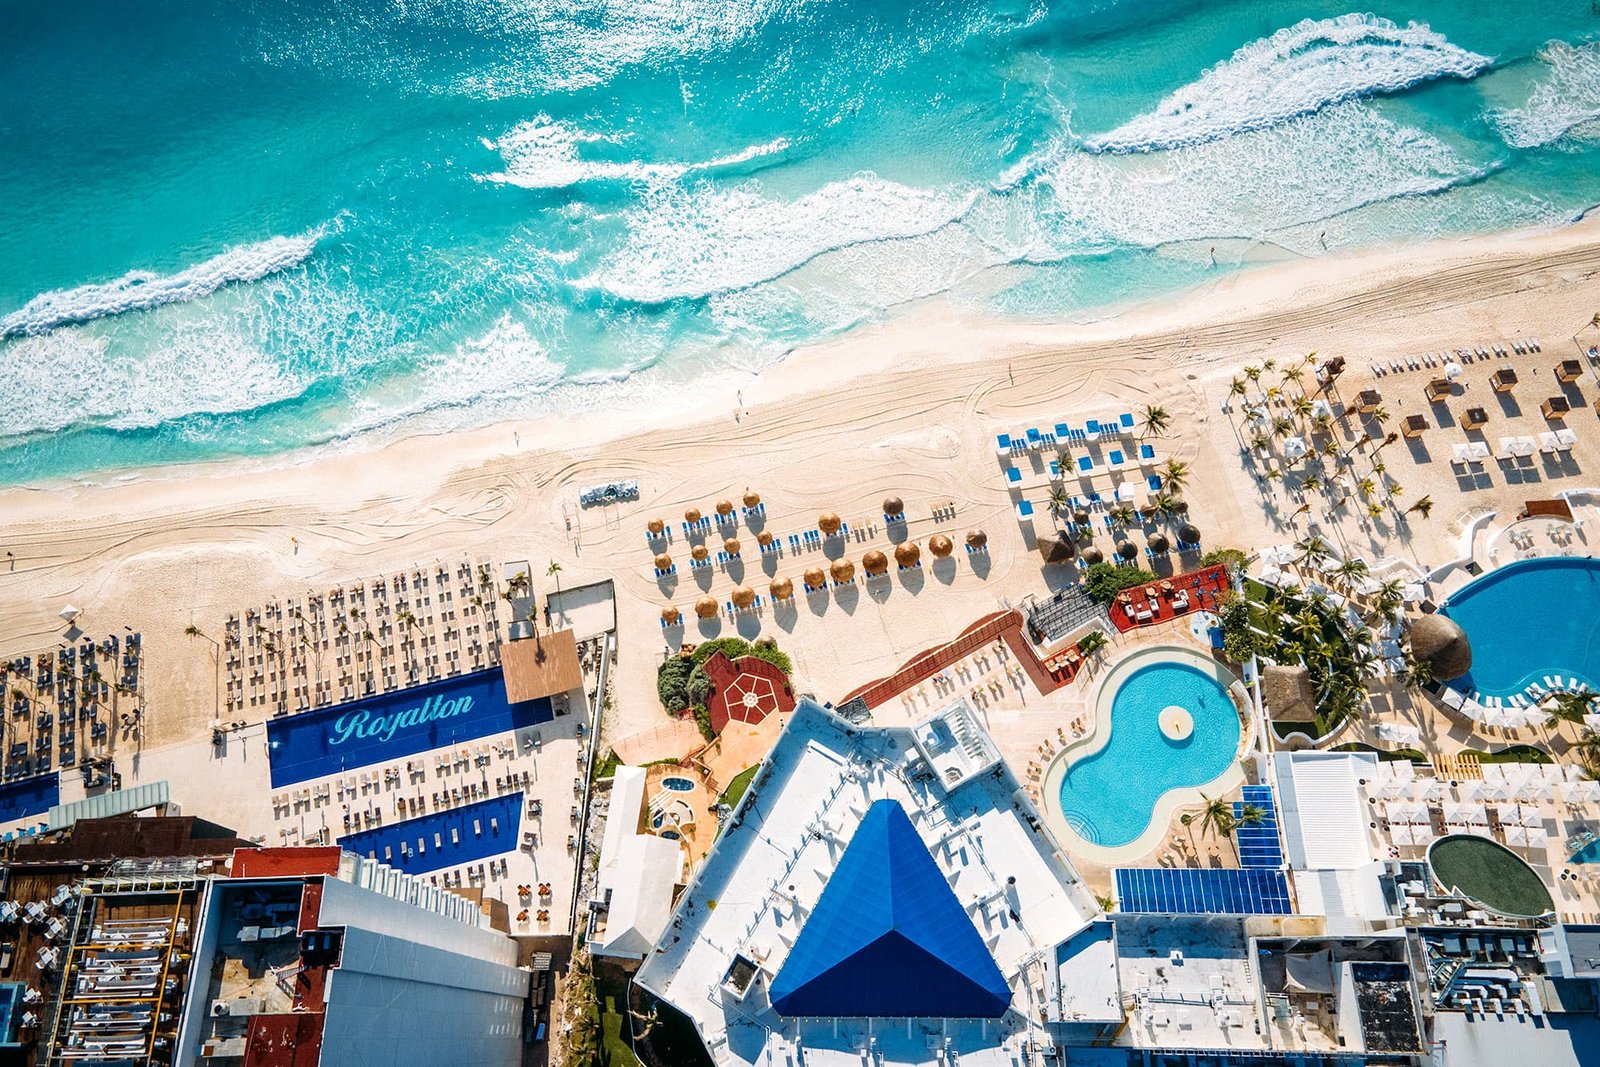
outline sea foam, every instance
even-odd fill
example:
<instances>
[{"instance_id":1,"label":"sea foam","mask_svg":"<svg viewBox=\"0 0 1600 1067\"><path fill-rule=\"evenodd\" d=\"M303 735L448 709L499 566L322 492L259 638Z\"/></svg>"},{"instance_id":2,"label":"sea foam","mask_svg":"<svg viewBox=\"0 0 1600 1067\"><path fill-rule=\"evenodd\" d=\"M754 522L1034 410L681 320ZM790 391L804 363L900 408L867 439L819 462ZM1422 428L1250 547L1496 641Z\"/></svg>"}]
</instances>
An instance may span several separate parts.
<instances>
[{"instance_id":1,"label":"sea foam","mask_svg":"<svg viewBox=\"0 0 1600 1067\"><path fill-rule=\"evenodd\" d=\"M754 179L729 190L701 182L687 188L667 187L648 194L640 207L627 213L628 232L620 248L605 258L598 270L579 283L637 303L653 303L706 297L755 285L784 275L824 253L867 243L929 234L957 220L982 193L981 189L951 192L917 189L864 173L825 186L794 201L770 197Z\"/></svg>"},{"instance_id":2,"label":"sea foam","mask_svg":"<svg viewBox=\"0 0 1600 1067\"><path fill-rule=\"evenodd\" d=\"M256 281L299 265L309 257L323 233L321 229L295 237L278 236L258 243L236 247L192 267L164 277L141 269L132 271L111 282L91 284L40 294L0 320L0 338L43 334L62 327L107 317L205 297L230 284Z\"/></svg>"},{"instance_id":3,"label":"sea foam","mask_svg":"<svg viewBox=\"0 0 1600 1067\"><path fill-rule=\"evenodd\" d=\"M1547 69L1521 107L1497 111L1490 116L1505 142L1515 148L1532 148L1552 143L1576 131L1585 124L1600 120L1600 43L1576 47L1561 41L1551 41L1540 51L1539 58Z\"/></svg>"},{"instance_id":4,"label":"sea foam","mask_svg":"<svg viewBox=\"0 0 1600 1067\"><path fill-rule=\"evenodd\" d=\"M1206 142L1272 126L1349 100L1398 91L1446 76L1469 79L1492 64L1491 58L1461 49L1427 27L1413 23L1405 27L1371 15L1350 14L1331 19L1306 20L1246 45L1190 83L1162 99L1155 109L1107 133L1085 139L1084 147L1097 152L1152 152Z\"/></svg>"},{"instance_id":5,"label":"sea foam","mask_svg":"<svg viewBox=\"0 0 1600 1067\"><path fill-rule=\"evenodd\" d=\"M563 188L590 181L651 182L679 179L687 175L737 165L786 150L791 142L783 137L730 154L699 162L663 162L582 160L580 146L604 143L617 144L618 138L586 131L571 123L541 115L520 124L497 139L483 139L484 147L500 153L505 164L503 171L473 176L478 180L535 189Z\"/></svg>"}]
</instances>

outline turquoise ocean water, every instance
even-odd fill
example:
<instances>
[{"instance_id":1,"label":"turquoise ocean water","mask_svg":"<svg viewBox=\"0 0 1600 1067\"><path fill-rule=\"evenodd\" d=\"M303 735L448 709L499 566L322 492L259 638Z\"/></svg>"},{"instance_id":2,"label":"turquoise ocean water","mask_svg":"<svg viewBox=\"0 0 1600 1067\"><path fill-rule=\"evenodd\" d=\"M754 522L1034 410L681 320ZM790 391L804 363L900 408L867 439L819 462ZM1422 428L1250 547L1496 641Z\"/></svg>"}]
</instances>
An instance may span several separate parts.
<instances>
[{"instance_id":1,"label":"turquoise ocean water","mask_svg":"<svg viewBox=\"0 0 1600 1067\"><path fill-rule=\"evenodd\" d=\"M681 389L725 368L761 368L790 350L934 294L1012 315L1086 317L1099 307L1192 285L1250 259L1569 220L1600 199L1600 25L1586 0L1517 5L1419 0L1372 9L1317 2L833 0L280 0L220 4L0 1L0 483L30 482L158 463L263 455L379 434L457 427Z\"/></svg>"}]
</instances>

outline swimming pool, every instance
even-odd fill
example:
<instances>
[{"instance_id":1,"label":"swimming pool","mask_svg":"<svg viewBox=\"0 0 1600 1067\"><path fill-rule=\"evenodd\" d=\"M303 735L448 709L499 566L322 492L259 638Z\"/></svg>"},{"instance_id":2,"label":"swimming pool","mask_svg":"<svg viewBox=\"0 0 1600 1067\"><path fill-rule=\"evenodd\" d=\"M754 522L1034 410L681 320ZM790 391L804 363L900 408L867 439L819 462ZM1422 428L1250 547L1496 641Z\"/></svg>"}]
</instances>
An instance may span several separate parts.
<instances>
[{"instance_id":1,"label":"swimming pool","mask_svg":"<svg viewBox=\"0 0 1600 1067\"><path fill-rule=\"evenodd\" d=\"M679 777L667 777L662 780L662 786L666 789L679 792L687 792L692 791L695 787L694 781Z\"/></svg>"},{"instance_id":2,"label":"swimming pool","mask_svg":"<svg viewBox=\"0 0 1600 1067\"><path fill-rule=\"evenodd\" d=\"M1512 562L1474 581L1451 596L1441 610L1465 631L1472 650L1472 670L1449 684L1460 691L1498 697L1522 693L1532 684L1546 685L1544 678L1558 676L1600 690L1600 618L1591 609L1600 597L1600 561L1573 557L1553 557Z\"/></svg>"},{"instance_id":3,"label":"swimming pool","mask_svg":"<svg viewBox=\"0 0 1600 1067\"><path fill-rule=\"evenodd\" d=\"M1112 849L1135 841L1148 830L1160 799L1172 790L1204 786L1222 776L1234 762L1241 736L1240 715L1216 667L1198 653L1177 649L1159 649L1131 657L1108 675L1104 686L1112 693L1108 710L1102 696L1099 729L1109 733L1095 752L1069 763L1060 780L1058 795L1061 815L1076 834L1089 843ZM1188 731L1163 732L1162 717L1174 707L1187 712Z\"/></svg>"}]
</instances>

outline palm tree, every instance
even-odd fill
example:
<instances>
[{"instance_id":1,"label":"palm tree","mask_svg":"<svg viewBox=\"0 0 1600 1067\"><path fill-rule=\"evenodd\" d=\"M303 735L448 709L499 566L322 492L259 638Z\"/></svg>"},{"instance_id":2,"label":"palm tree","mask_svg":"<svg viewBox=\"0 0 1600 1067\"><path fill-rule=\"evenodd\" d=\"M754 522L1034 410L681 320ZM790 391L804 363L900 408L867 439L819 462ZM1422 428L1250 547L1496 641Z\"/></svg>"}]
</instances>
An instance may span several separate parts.
<instances>
[{"instance_id":1,"label":"palm tree","mask_svg":"<svg viewBox=\"0 0 1600 1067\"><path fill-rule=\"evenodd\" d=\"M1294 428L1294 424L1292 420L1285 416L1280 416L1273 420L1272 428L1275 434L1281 436L1290 434Z\"/></svg>"},{"instance_id":2,"label":"palm tree","mask_svg":"<svg viewBox=\"0 0 1600 1067\"><path fill-rule=\"evenodd\" d=\"M1360 495L1364 497L1371 497L1375 492L1377 487L1375 481L1370 477L1363 477L1357 483L1357 490Z\"/></svg>"},{"instance_id":3,"label":"palm tree","mask_svg":"<svg viewBox=\"0 0 1600 1067\"><path fill-rule=\"evenodd\" d=\"M1303 420L1310 416L1313 406L1310 400L1302 393L1295 398L1291 405L1291 410L1296 418Z\"/></svg>"},{"instance_id":4,"label":"palm tree","mask_svg":"<svg viewBox=\"0 0 1600 1067\"><path fill-rule=\"evenodd\" d=\"M1308 473L1303 478L1301 484L1301 488L1308 492L1314 492L1323 488L1324 484L1322 478L1314 473Z\"/></svg>"},{"instance_id":5,"label":"palm tree","mask_svg":"<svg viewBox=\"0 0 1600 1067\"><path fill-rule=\"evenodd\" d=\"M1297 565L1303 569L1309 566L1316 566L1330 554L1327 542L1319 535L1311 534L1297 542L1294 547L1299 554L1296 560Z\"/></svg>"},{"instance_id":6,"label":"palm tree","mask_svg":"<svg viewBox=\"0 0 1600 1067\"><path fill-rule=\"evenodd\" d=\"M1368 566L1362 559L1351 557L1340 563L1332 572L1341 579L1347 593L1352 589L1355 583L1368 574Z\"/></svg>"},{"instance_id":7,"label":"palm tree","mask_svg":"<svg viewBox=\"0 0 1600 1067\"><path fill-rule=\"evenodd\" d=\"M1169 459L1162 470L1163 482L1166 488L1173 493L1180 493L1187 483L1187 478L1190 468L1188 463L1174 459Z\"/></svg>"},{"instance_id":8,"label":"palm tree","mask_svg":"<svg viewBox=\"0 0 1600 1067\"><path fill-rule=\"evenodd\" d=\"M1057 486L1050 491L1048 506L1053 515L1058 515L1067 511L1070 506L1070 497L1064 486Z\"/></svg>"},{"instance_id":9,"label":"palm tree","mask_svg":"<svg viewBox=\"0 0 1600 1067\"><path fill-rule=\"evenodd\" d=\"M1434 682L1435 676L1431 662L1425 659L1417 659L1408 654L1404 657L1403 676L1408 688L1422 688Z\"/></svg>"},{"instance_id":10,"label":"palm tree","mask_svg":"<svg viewBox=\"0 0 1600 1067\"><path fill-rule=\"evenodd\" d=\"M197 626L191 623L187 626L183 632L185 636L194 637L198 636L202 638L206 636L202 630Z\"/></svg>"},{"instance_id":11,"label":"palm tree","mask_svg":"<svg viewBox=\"0 0 1600 1067\"><path fill-rule=\"evenodd\" d=\"M1323 621L1311 608L1306 608L1295 614L1293 618L1292 631L1298 638L1310 642L1320 642L1323 631Z\"/></svg>"},{"instance_id":12,"label":"palm tree","mask_svg":"<svg viewBox=\"0 0 1600 1067\"><path fill-rule=\"evenodd\" d=\"M1149 405L1144 409L1143 416L1144 436L1156 435L1158 436L1166 430L1170 424L1171 418L1169 412L1161 406Z\"/></svg>"},{"instance_id":13,"label":"palm tree","mask_svg":"<svg viewBox=\"0 0 1600 1067\"><path fill-rule=\"evenodd\" d=\"M1247 393L1247 388L1245 382L1238 377L1233 377L1230 383L1228 395L1231 397L1244 397Z\"/></svg>"},{"instance_id":14,"label":"palm tree","mask_svg":"<svg viewBox=\"0 0 1600 1067\"><path fill-rule=\"evenodd\" d=\"M1366 506L1366 511L1369 518L1375 520L1379 518L1383 515L1385 509L1382 505L1376 502L1371 502Z\"/></svg>"},{"instance_id":15,"label":"palm tree","mask_svg":"<svg viewBox=\"0 0 1600 1067\"><path fill-rule=\"evenodd\" d=\"M1107 515L1116 524L1124 527L1133 525L1135 519L1135 511L1129 504L1118 504L1107 510Z\"/></svg>"},{"instance_id":16,"label":"palm tree","mask_svg":"<svg viewBox=\"0 0 1600 1067\"><path fill-rule=\"evenodd\" d=\"M560 588L560 582L559 575L563 570L562 566L559 562L552 559L547 568L547 576L555 579L558 592Z\"/></svg>"},{"instance_id":17,"label":"palm tree","mask_svg":"<svg viewBox=\"0 0 1600 1067\"><path fill-rule=\"evenodd\" d=\"M1265 371L1270 371L1276 369L1277 363L1275 358L1268 358L1262 362L1262 369Z\"/></svg>"},{"instance_id":18,"label":"palm tree","mask_svg":"<svg viewBox=\"0 0 1600 1067\"><path fill-rule=\"evenodd\" d=\"M1405 510L1407 514L1414 512L1419 514L1426 520L1430 515L1433 507L1433 503L1430 496L1424 495L1418 499Z\"/></svg>"},{"instance_id":19,"label":"palm tree","mask_svg":"<svg viewBox=\"0 0 1600 1067\"><path fill-rule=\"evenodd\" d=\"M1563 723L1583 724L1585 715L1591 714L1598 694L1584 688L1574 691L1560 691L1550 694L1545 703L1545 707L1548 717L1545 725L1547 730L1554 731Z\"/></svg>"},{"instance_id":20,"label":"palm tree","mask_svg":"<svg viewBox=\"0 0 1600 1067\"><path fill-rule=\"evenodd\" d=\"M1212 798L1201 793L1204 804L1199 819L1202 832L1222 837L1230 837L1235 822L1230 804L1221 798Z\"/></svg>"}]
</instances>

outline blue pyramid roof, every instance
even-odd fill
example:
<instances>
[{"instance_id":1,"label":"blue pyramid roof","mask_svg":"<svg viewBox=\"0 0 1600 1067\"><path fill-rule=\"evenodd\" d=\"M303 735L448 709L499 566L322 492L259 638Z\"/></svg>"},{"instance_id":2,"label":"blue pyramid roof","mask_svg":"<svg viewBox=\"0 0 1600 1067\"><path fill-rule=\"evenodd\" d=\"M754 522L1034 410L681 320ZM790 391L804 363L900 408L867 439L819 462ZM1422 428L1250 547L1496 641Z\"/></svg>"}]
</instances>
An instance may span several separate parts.
<instances>
[{"instance_id":1,"label":"blue pyramid roof","mask_svg":"<svg viewBox=\"0 0 1600 1067\"><path fill-rule=\"evenodd\" d=\"M780 1015L811 1017L919 1017L996 1018L1006 1013L1012 992L977 931L901 806L893 800L879 800L867 812L770 988L773 1006Z\"/></svg>"}]
</instances>

